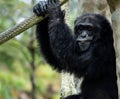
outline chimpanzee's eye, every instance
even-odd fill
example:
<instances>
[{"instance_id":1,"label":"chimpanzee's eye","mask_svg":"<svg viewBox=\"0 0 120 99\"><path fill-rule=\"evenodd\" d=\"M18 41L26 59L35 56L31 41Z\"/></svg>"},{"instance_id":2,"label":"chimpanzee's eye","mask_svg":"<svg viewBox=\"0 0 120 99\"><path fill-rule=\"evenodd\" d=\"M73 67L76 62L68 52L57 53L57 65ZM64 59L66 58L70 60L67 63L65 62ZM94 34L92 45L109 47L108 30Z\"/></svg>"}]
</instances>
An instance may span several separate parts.
<instances>
[{"instance_id":1,"label":"chimpanzee's eye","mask_svg":"<svg viewBox=\"0 0 120 99\"><path fill-rule=\"evenodd\" d=\"M92 31L94 29L90 26L88 26L87 29L88 31Z\"/></svg>"},{"instance_id":2,"label":"chimpanzee's eye","mask_svg":"<svg viewBox=\"0 0 120 99\"><path fill-rule=\"evenodd\" d=\"M81 24L79 27L78 25L78 30L83 30L84 28Z\"/></svg>"}]
</instances>

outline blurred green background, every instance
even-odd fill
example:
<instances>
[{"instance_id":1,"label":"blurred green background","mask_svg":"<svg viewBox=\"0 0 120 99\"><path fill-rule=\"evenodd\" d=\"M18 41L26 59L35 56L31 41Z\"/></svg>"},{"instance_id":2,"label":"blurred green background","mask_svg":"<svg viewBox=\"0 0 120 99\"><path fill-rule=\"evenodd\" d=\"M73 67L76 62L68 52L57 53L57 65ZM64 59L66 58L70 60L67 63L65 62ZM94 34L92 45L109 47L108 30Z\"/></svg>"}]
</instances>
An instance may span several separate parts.
<instances>
[{"instance_id":1,"label":"blurred green background","mask_svg":"<svg viewBox=\"0 0 120 99\"><path fill-rule=\"evenodd\" d=\"M35 36L35 26L28 30L11 40L7 42L0 46L0 99L49 99L59 99L59 95L61 80L60 74L57 73L51 69L51 67L46 64L38 48ZM5 0L0 0L0 33L15 25L31 15L32 15L32 9L34 4L39 1L31 0L9 0L11 1ZM72 11L72 17L76 17L75 16L75 7L71 6ZM72 23L74 18L71 18Z\"/></svg>"}]
</instances>

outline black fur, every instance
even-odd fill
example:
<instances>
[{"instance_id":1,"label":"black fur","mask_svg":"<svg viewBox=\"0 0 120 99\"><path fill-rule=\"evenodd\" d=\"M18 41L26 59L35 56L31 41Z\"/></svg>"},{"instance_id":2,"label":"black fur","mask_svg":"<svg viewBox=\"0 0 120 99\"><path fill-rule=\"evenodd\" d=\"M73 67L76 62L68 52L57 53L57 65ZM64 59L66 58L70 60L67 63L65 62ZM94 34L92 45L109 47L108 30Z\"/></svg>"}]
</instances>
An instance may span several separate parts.
<instances>
[{"instance_id":1,"label":"black fur","mask_svg":"<svg viewBox=\"0 0 120 99\"><path fill-rule=\"evenodd\" d=\"M81 51L76 42L76 38L78 37L77 33L74 37L71 33L71 31L64 21L64 13L60 8L58 0L54 0L54 2L52 3L53 0L49 0L49 4L46 0L47 3L45 3L46 5L41 5L43 4L39 3L34 7L34 12L38 15L42 15L47 13L50 15L46 19L41 22L37 24L37 39L40 45L41 49L42 52L47 62L55 69L60 72L63 71L71 73L78 77L84 77L84 79L81 86L82 91L81 94L77 95L73 95L65 98L66 99L118 99L117 76L116 78L116 62L115 53L113 45L113 32L111 27L109 23L106 19L106 18L98 14L86 14L76 19L75 24L75 31L76 33L76 28L81 22L85 22L87 19L89 24L90 23L95 26L98 26L96 31L95 29L95 35L94 39L91 44L89 49L85 52ZM41 14L41 8L43 12ZM47 4L47 8L43 7L46 6ZM43 2L45 1L41 1L39 2Z\"/></svg>"}]
</instances>

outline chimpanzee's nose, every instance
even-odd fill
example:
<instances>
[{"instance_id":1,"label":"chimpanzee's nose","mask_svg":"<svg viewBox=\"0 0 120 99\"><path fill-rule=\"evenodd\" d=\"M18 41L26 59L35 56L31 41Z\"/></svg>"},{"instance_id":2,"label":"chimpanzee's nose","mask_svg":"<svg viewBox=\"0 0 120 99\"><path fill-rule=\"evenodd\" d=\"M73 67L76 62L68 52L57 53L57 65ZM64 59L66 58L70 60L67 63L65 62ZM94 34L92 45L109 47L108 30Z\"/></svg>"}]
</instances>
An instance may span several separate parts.
<instances>
[{"instance_id":1,"label":"chimpanzee's nose","mask_svg":"<svg viewBox=\"0 0 120 99\"><path fill-rule=\"evenodd\" d=\"M80 36L82 37L80 38L86 38L88 36L87 32L83 31L85 32L82 32Z\"/></svg>"}]
</instances>

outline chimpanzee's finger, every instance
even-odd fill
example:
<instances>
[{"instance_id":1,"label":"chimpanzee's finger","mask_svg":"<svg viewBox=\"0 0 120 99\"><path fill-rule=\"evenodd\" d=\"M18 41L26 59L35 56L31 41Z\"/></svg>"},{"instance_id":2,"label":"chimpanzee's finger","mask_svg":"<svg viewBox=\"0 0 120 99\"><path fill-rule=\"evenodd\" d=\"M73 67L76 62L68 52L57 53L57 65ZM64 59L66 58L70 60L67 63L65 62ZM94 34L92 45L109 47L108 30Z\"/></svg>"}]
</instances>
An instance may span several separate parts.
<instances>
[{"instance_id":1,"label":"chimpanzee's finger","mask_svg":"<svg viewBox=\"0 0 120 99\"><path fill-rule=\"evenodd\" d=\"M38 15L42 14L41 13L41 9L40 4L36 4L38 5L34 6L33 11L34 12ZM39 1L39 3L40 3L40 2Z\"/></svg>"}]
</instances>

